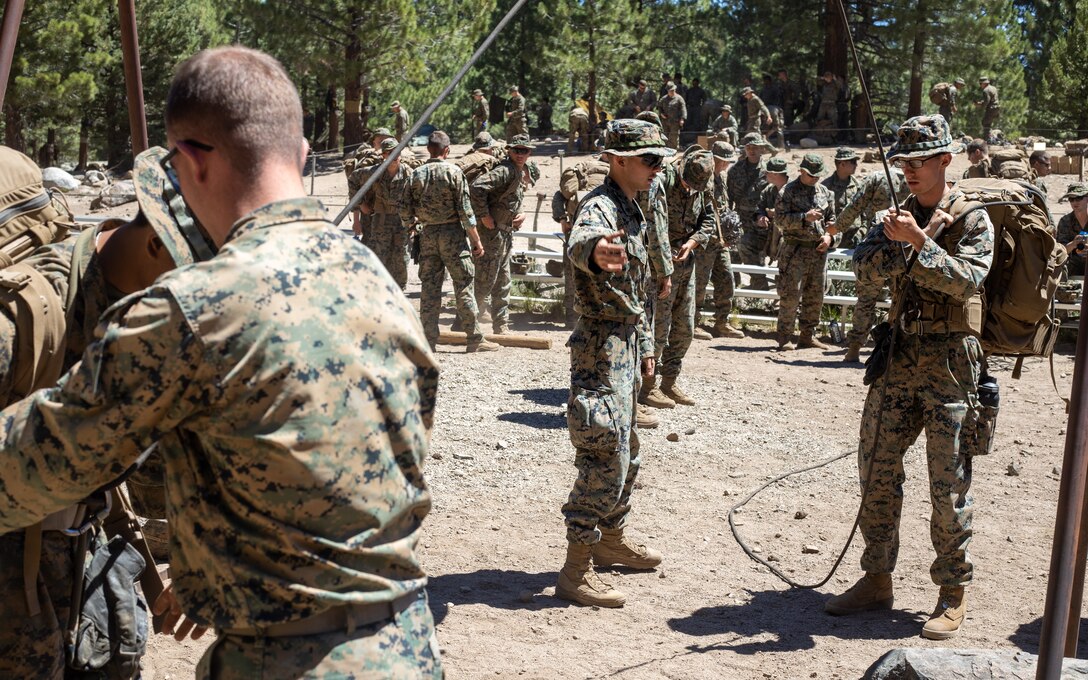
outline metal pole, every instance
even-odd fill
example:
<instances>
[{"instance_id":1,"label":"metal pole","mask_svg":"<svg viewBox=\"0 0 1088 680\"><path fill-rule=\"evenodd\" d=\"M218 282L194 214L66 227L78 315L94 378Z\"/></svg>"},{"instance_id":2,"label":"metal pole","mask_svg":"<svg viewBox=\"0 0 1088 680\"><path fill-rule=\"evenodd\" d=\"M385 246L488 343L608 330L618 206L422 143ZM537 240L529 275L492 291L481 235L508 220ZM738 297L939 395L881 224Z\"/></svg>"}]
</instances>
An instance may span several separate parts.
<instances>
[{"instance_id":1,"label":"metal pole","mask_svg":"<svg viewBox=\"0 0 1088 680\"><path fill-rule=\"evenodd\" d=\"M316 165L316 155L311 149L311 180L310 195L313 196L315 189Z\"/></svg>"},{"instance_id":2,"label":"metal pole","mask_svg":"<svg viewBox=\"0 0 1088 680\"><path fill-rule=\"evenodd\" d=\"M148 148L148 141L138 37L135 8L135 0L118 0L118 5L121 28L122 53L125 75L128 108L133 156L137 155Z\"/></svg>"},{"instance_id":3,"label":"metal pole","mask_svg":"<svg viewBox=\"0 0 1088 680\"><path fill-rule=\"evenodd\" d=\"M1036 680L1048 680L1060 677L1066 640L1064 638L1070 626L1071 613L1070 606L1073 596L1079 533L1084 519L1086 480L1088 476L1088 401L1084 398L1088 389L1088 374L1085 370L1085 363L1088 359L1088 301L1082 288L1082 299L1063 464L1057 509L1051 561L1041 634Z\"/></svg>"},{"instance_id":4,"label":"metal pole","mask_svg":"<svg viewBox=\"0 0 1088 680\"><path fill-rule=\"evenodd\" d=\"M1065 635L1064 657L1076 658L1079 637L1084 589L1086 560L1088 560L1088 493L1087 491L1082 503L1081 525L1078 532L1076 550L1073 565L1073 577L1070 600L1068 604L1069 614Z\"/></svg>"},{"instance_id":5,"label":"metal pole","mask_svg":"<svg viewBox=\"0 0 1088 680\"><path fill-rule=\"evenodd\" d=\"M2 28L0 28L0 111L2 111L10 74L20 24L25 4L24 0L6 0Z\"/></svg>"}]
</instances>

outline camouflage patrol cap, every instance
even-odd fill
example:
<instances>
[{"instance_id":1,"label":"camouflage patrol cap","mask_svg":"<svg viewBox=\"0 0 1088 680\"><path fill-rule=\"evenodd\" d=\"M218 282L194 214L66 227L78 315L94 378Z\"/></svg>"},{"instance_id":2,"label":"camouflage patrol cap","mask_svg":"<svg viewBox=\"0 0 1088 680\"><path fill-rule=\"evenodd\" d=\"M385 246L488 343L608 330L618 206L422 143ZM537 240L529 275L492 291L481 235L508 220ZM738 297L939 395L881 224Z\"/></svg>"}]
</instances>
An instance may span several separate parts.
<instances>
[{"instance_id":1,"label":"camouflage patrol cap","mask_svg":"<svg viewBox=\"0 0 1088 680\"><path fill-rule=\"evenodd\" d=\"M474 96L482 96L483 94L482 90L481 90L477 88L473 90L471 94Z\"/></svg>"},{"instance_id":2,"label":"camouflage patrol cap","mask_svg":"<svg viewBox=\"0 0 1088 680\"><path fill-rule=\"evenodd\" d=\"M659 126L647 121L634 119L615 119L607 122L605 129L605 147L603 153L619 156L634 156L652 154L668 157L674 155L675 151L667 147Z\"/></svg>"},{"instance_id":3,"label":"camouflage patrol cap","mask_svg":"<svg viewBox=\"0 0 1088 680\"><path fill-rule=\"evenodd\" d=\"M1073 183L1068 185L1066 193L1062 196L1060 200L1065 201L1071 199L1080 199L1088 196L1088 184L1082 183Z\"/></svg>"},{"instance_id":4,"label":"camouflage patrol cap","mask_svg":"<svg viewBox=\"0 0 1088 680\"><path fill-rule=\"evenodd\" d=\"M886 159L928 157L942 153L958 153L963 150L962 144L953 141L948 124L944 117L938 114L911 117L896 130L896 142L886 154Z\"/></svg>"},{"instance_id":5,"label":"camouflage patrol cap","mask_svg":"<svg viewBox=\"0 0 1088 680\"><path fill-rule=\"evenodd\" d=\"M536 147L531 141L529 135L525 134L517 134L512 137L508 143L508 147L513 148L519 148L532 149Z\"/></svg>"},{"instance_id":6,"label":"camouflage patrol cap","mask_svg":"<svg viewBox=\"0 0 1088 680\"><path fill-rule=\"evenodd\" d=\"M958 87L964 86L966 85L966 81L964 79L960 78L956 78L952 83Z\"/></svg>"},{"instance_id":7,"label":"camouflage patrol cap","mask_svg":"<svg viewBox=\"0 0 1088 680\"><path fill-rule=\"evenodd\" d=\"M388 128L384 127L380 127L372 133L372 138L385 137L395 137L392 133Z\"/></svg>"},{"instance_id":8,"label":"camouflage patrol cap","mask_svg":"<svg viewBox=\"0 0 1088 680\"><path fill-rule=\"evenodd\" d=\"M475 136L472 146L473 149L479 149L490 148L495 145L495 141L488 131L482 131Z\"/></svg>"},{"instance_id":9,"label":"camouflage patrol cap","mask_svg":"<svg viewBox=\"0 0 1088 680\"><path fill-rule=\"evenodd\" d=\"M979 77L979 82L981 83L983 82L988 83L990 82L990 78L984 75Z\"/></svg>"},{"instance_id":10,"label":"camouflage patrol cap","mask_svg":"<svg viewBox=\"0 0 1088 680\"><path fill-rule=\"evenodd\" d=\"M518 92L520 87L516 84L512 84L508 89L509 92Z\"/></svg>"},{"instance_id":11,"label":"camouflage patrol cap","mask_svg":"<svg viewBox=\"0 0 1088 680\"><path fill-rule=\"evenodd\" d=\"M440 130L436 130L429 135L428 140L428 145L434 144L442 148L447 148L450 144L450 139L447 133Z\"/></svg>"},{"instance_id":12,"label":"camouflage patrol cap","mask_svg":"<svg viewBox=\"0 0 1088 680\"><path fill-rule=\"evenodd\" d=\"M390 108L396 108L400 107L400 103L399 100L394 100L390 106Z\"/></svg>"},{"instance_id":13,"label":"camouflage patrol cap","mask_svg":"<svg viewBox=\"0 0 1088 680\"><path fill-rule=\"evenodd\" d=\"M388 138L382 140L379 147L381 152L384 153L391 152L397 147L398 143L395 138Z\"/></svg>"},{"instance_id":14,"label":"camouflage patrol cap","mask_svg":"<svg viewBox=\"0 0 1088 680\"><path fill-rule=\"evenodd\" d=\"M800 169L810 175L817 177L821 176L824 172L825 168L824 160L819 154L813 153L809 153L804 155L800 165Z\"/></svg>"},{"instance_id":15,"label":"camouflage patrol cap","mask_svg":"<svg viewBox=\"0 0 1088 680\"><path fill-rule=\"evenodd\" d=\"M720 110L724 112L731 112L732 110L732 106L728 104L725 104L721 105Z\"/></svg>"},{"instance_id":16,"label":"camouflage patrol cap","mask_svg":"<svg viewBox=\"0 0 1088 680\"><path fill-rule=\"evenodd\" d=\"M139 208L159 237L176 265L180 266L210 259L215 255L217 249L212 241L206 236L162 165L162 159L169 153L162 147L153 147L136 156L133 172L133 182Z\"/></svg>"},{"instance_id":17,"label":"camouflage patrol cap","mask_svg":"<svg viewBox=\"0 0 1088 680\"><path fill-rule=\"evenodd\" d=\"M745 86L741 91L740 94L742 96L749 94L754 94L754 90L750 87Z\"/></svg>"},{"instance_id":18,"label":"camouflage patrol cap","mask_svg":"<svg viewBox=\"0 0 1088 680\"><path fill-rule=\"evenodd\" d=\"M670 81L666 86L666 90L672 92L670 91L675 91L677 88L675 84L675 83Z\"/></svg>"},{"instance_id":19,"label":"camouflage patrol cap","mask_svg":"<svg viewBox=\"0 0 1088 680\"><path fill-rule=\"evenodd\" d=\"M773 158L768 160L765 170L767 173L780 174L787 174L787 161L783 158Z\"/></svg>"},{"instance_id":20,"label":"camouflage patrol cap","mask_svg":"<svg viewBox=\"0 0 1088 680\"><path fill-rule=\"evenodd\" d=\"M680 171L681 177L686 184L694 191L699 192L706 190L714 174L713 154L705 149L697 148L685 153Z\"/></svg>"},{"instance_id":21,"label":"camouflage patrol cap","mask_svg":"<svg viewBox=\"0 0 1088 680\"><path fill-rule=\"evenodd\" d=\"M741 141L743 146L758 146L763 148L767 152L773 151L773 146L769 144L761 134L757 132L750 132L743 137Z\"/></svg>"},{"instance_id":22,"label":"camouflage patrol cap","mask_svg":"<svg viewBox=\"0 0 1088 680\"><path fill-rule=\"evenodd\" d=\"M723 141L715 141L712 146L711 152L714 158L725 161L731 161L736 159L736 151L734 147L728 143Z\"/></svg>"},{"instance_id":23,"label":"camouflage patrol cap","mask_svg":"<svg viewBox=\"0 0 1088 680\"><path fill-rule=\"evenodd\" d=\"M642 111L636 115L636 119L650 122L661 128L662 124L659 114L654 111Z\"/></svg>"},{"instance_id":24,"label":"camouflage patrol cap","mask_svg":"<svg viewBox=\"0 0 1088 680\"><path fill-rule=\"evenodd\" d=\"M647 81L640 79L637 84L638 86L643 87L648 86Z\"/></svg>"},{"instance_id":25,"label":"camouflage patrol cap","mask_svg":"<svg viewBox=\"0 0 1088 680\"><path fill-rule=\"evenodd\" d=\"M839 147L836 151L834 159L836 163L841 161L858 160L859 156L855 150L848 147Z\"/></svg>"}]
</instances>

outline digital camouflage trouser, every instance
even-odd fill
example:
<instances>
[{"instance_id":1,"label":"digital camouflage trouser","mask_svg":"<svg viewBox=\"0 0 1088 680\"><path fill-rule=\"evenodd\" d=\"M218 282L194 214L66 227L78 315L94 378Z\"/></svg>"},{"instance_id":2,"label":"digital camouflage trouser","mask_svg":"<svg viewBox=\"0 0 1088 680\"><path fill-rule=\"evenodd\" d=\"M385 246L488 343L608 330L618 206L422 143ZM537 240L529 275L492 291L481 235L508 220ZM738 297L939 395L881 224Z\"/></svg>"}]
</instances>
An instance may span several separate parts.
<instances>
[{"instance_id":1,"label":"digital camouflage trouser","mask_svg":"<svg viewBox=\"0 0 1088 680\"><path fill-rule=\"evenodd\" d=\"M480 226L478 230L484 249L484 255L476 261L474 292L477 308L481 313L490 307L494 330L509 326L509 301L512 282L510 265L512 239L511 232L498 228L492 230Z\"/></svg>"},{"instance_id":2,"label":"digital camouflage trouser","mask_svg":"<svg viewBox=\"0 0 1088 680\"><path fill-rule=\"evenodd\" d=\"M678 125L666 123L663 127L664 134L666 138L666 142L667 146L673 149L679 149L679 144L680 126Z\"/></svg>"},{"instance_id":3,"label":"digital camouflage trouser","mask_svg":"<svg viewBox=\"0 0 1088 680\"><path fill-rule=\"evenodd\" d=\"M420 318L428 342L433 346L437 343L439 333L438 321L442 304L442 289L447 269L452 279L457 311L469 343L480 342L483 338L478 321L478 311L473 293L474 268L464 229L458 224L425 226L420 237L420 252L419 275L421 281Z\"/></svg>"},{"instance_id":4,"label":"digital camouflage trouser","mask_svg":"<svg viewBox=\"0 0 1088 680\"><path fill-rule=\"evenodd\" d=\"M867 341L869 333L875 325L875 316L877 303L884 297L883 293L884 287L883 283L874 283L862 278L856 278L856 285L857 302L854 307L852 321L852 327L847 336L847 344L852 345L864 345Z\"/></svg>"},{"instance_id":5,"label":"digital camouflage trouser","mask_svg":"<svg viewBox=\"0 0 1088 680\"><path fill-rule=\"evenodd\" d=\"M973 578L968 548L972 533L972 500L969 492L972 472L971 443L979 408L977 389L982 351L976 338L962 333L918 336L899 333L896 350L888 373L869 387L861 422L858 465L863 487L879 422L881 423L868 492L861 513L860 529L866 543L861 560L862 569L870 573L891 573L896 566L905 475L902 457L924 429L931 503L930 534L937 555L930 569L931 578L938 586L959 586ZM888 380L883 412L879 413L881 387Z\"/></svg>"},{"instance_id":6,"label":"digital camouflage trouser","mask_svg":"<svg viewBox=\"0 0 1088 680\"><path fill-rule=\"evenodd\" d=\"M656 300L654 324L655 348L655 356L658 362L656 374L669 378L675 378L681 373L683 359L693 340L695 310L695 285L694 274L696 254L692 253L684 262L674 262L670 295L666 299Z\"/></svg>"},{"instance_id":7,"label":"digital camouflage trouser","mask_svg":"<svg viewBox=\"0 0 1088 680\"><path fill-rule=\"evenodd\" d=\"M568 341L571 365L571 388L568 400L567 421L570 438L576 450L577 477L568 499L562 508L569 542L591 544L600 541L599 526L611 529L623 528L630 509L630 497L640 464L639 445L634 416L636 396L640 386L640 360L637 342L637 328L635 324L580 317Z\"/></svg>"},{"instance_id":8,"label":"digital camouflage trouser","mask_svg":"<svg viewBox=\"0 0 1088 680\"><path fill-rule=\"evenodd\" d=\"M702 306L706 296L708 281L714 284L713 302L715 323L727 323L731 314L734 294L734 282L729 249L722 246L716 238L712 238L704 248L697 250L695 282L695 306L697 315Z\"/></svg>"},{"instance_id":9,"label":"digital camouflage trouser","mask_svg":"<svg viewBox=\"0 0 1088 680\"><path fill-rule=\"evenodd\" d=\"M370 223L364 232L364 244L371 249L380 260L399 287L403 290L407 282L408 253L407 248L407 231L402 225L398 215L388 214L376 214L371 216Z\"/></svg>"},{"instance_id":10,"label":"digital camouflage trouser","mask_svg":"<svg viewBox=\"0 0 1088 680\"><path fill-rule=\"evenodd\" d=\"M826 275L826 252L818 252L812 244L793 245L783 242L779 257L779 272L777 288L780 302L777 326L778 341L782 343L790 337L800 308L799 326L802 334L812 334L818 324L824 295Z\"/></svg>"},{"instance_id":11,"label":"digital camouflage trouser","mask_svg":"<svg viewBox=\"0 0 1088 680\"><path fill-rule=\"evenodd\" d=\"M766 248L771 235L770 227L764 228L757 225L755 213L741 213L743 232L737 248L742 264L764 266L766 262ZM751 274L750 279L750 288L757 290L765 290L769 288L767 277L763 274Z\"/></svg>"},{"instance_id":12,"label":"digital camouflage trouser","mask_svg":"<svg viewBox=\"0 0 1088 680\"><path fill-rule=\"evenodd\" d=\"M443 674L433 618L425 594L394 617L385 621L357 627L354 631L290 637L220 636L200 660L196 674L197 680L344 680L441 680Z\"/></svg>"}]
</instances>

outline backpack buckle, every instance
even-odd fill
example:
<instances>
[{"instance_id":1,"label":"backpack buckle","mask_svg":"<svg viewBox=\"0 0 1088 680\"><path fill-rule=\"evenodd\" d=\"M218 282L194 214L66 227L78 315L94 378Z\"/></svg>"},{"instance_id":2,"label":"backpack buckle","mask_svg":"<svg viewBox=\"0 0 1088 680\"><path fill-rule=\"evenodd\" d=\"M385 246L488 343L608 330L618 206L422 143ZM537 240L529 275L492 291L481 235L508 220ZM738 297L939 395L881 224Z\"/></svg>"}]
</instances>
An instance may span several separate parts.
<instances>
[{"instance_id":1,"label":"backpack buckle","mask_svg":"<svg viewBox=\"0 0 1088 680\"><path fill-rule=\"evenodd\" d=\"M28 273L7 269L0 272L0 286L13 291L23 290L31 281L31 277Z\"/></svg>"}]
</instances>

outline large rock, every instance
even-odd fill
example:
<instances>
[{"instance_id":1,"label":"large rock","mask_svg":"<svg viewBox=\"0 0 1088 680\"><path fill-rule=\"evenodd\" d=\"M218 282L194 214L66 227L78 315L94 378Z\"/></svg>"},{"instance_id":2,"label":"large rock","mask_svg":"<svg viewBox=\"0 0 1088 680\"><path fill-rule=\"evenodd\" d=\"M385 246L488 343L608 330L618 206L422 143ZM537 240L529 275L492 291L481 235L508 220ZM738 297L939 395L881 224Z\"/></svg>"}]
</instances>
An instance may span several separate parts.
<instances>
[{"instance_id":1,"label":"large rock","mask_svg":"<svg viewBox=\"0 0 1088 680\"><path fill-rule=\"evenodd\" d=\"M1017 650L976 650L937 648L894 649L883 656L867 670L863 680L944 680L950 678L961 680L1027 680L1035 678L1038 656ZM1076 659L1065 659L1061 675L1063 679L1088 678L1088 661Z\"/></svg>"},{"instance_id":2,"label":"large rock","mask_svg":"<svg viewBox=\"0 0 1088 680\"><path fill-rule=\"evenodd\" d=\"M816 139L809 137L803 137L799 142L800 147L804 149L813 149L818 147L819 143Z\"/></svg>"},{"instance_id":3,"label":"large rock","mask_svg":"<svg viewBox=\"0 0 1088 680\"><path fill-rule=\"evenodd\" d=\"M56 189L66 193L80 187L80 182L73 177L72 175L57 167L44 168L42 172L44 187L48 189Z\"/></svg>"},{"instance_id":4,"label":"large rock","mask_svg":"<svg viewBox=\"0 0 1088 680\"><path fill-rule=\"evenodd\" d=\"M83 180L83 184L94 187L103 187L108 183L108 179L104 172L96 170L90 170L86 172Z\"/></svg>"},{"instance_id":5,"label":"large rock","mask_svg":"<svg viewBox=\"0 0 1088 680\"><path fill-rule=\"evenodd\" d=\"M116 183L101 191L98 198L93 201L91 205L92 209L96 209L119 206L136 200L134 185L131 180L125 180Z\"/></svg>"}]
</instances>

